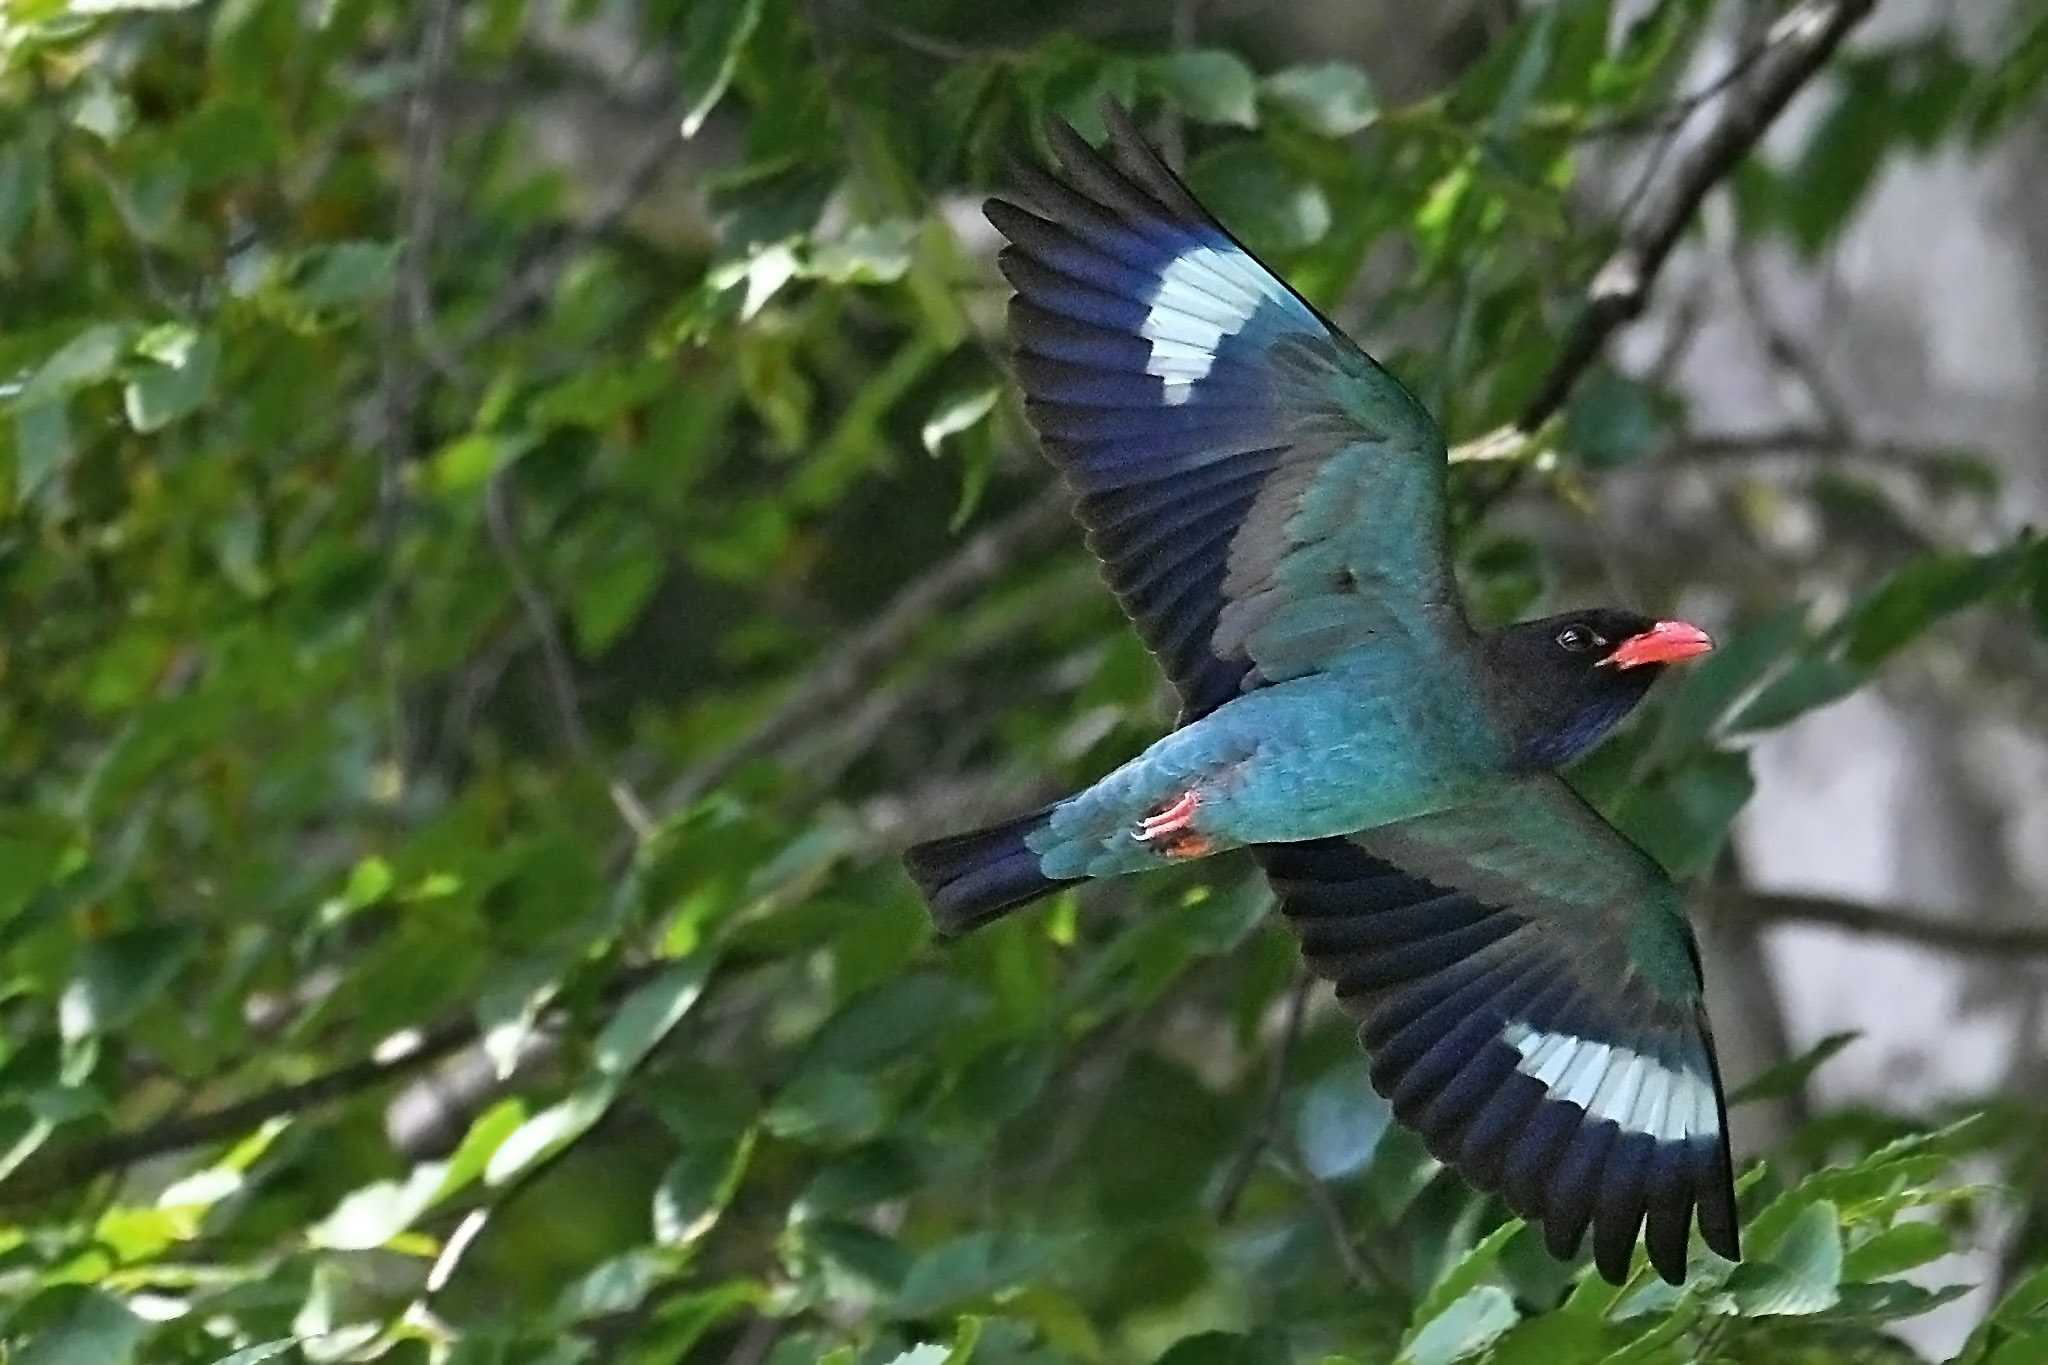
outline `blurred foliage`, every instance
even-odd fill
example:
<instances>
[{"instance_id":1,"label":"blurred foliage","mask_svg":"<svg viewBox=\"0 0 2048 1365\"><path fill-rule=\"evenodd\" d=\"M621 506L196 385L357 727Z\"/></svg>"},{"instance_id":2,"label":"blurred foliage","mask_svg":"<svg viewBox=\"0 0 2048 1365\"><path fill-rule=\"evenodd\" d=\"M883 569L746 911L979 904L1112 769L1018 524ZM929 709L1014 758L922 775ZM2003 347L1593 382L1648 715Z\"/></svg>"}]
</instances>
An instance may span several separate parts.
<instances>
[{"instance_id":1,"label":"blurred foliage","mask_svg":"<svg viewBox=\"0 0 2048 1365\"><path fill-rule=\"evenodd\" d=\"M1899 1278L1970 1239L2004 1196L1961 1175L2039 1159L2039 1100L2005 1102L1989 1116L1834 1114L1744 1181L1748 1263L1699 1258L1684 1291L1561 1267L1388 1123L1343 1026L1318 1004L1283 1050L1294 957L1246 865L1114 886L937 947L891 850L1093 774L1154 735L1167 713L1151 665L1034 498L1046 481L1002 383L999 287L972 204L1058 112L1091 129L1104 94L1182 128L1191 179L1248 241L1342 317L1427 393L1458 442L1495 430L1531 395L1613 230L1573 184L1623 146L1663 136L1722 17L1710 2L1560 0L1499 31L1449 25L1450 83L1397 103L1346 62L1292 62L1249 15L1175 48L1165 5L992 7L951 0L477 0L13 0L0 15L0 1011L0 1333L20 1363L322 1361L803 1363L1780 1361L1903 1356L1883 1327L1960 1292ZM1965 452L1891 476L1706 474L1678 460L1692 419L1659 376L1598 371L1517 464L1459 466L1461 568L1489 618L1585 588L1595 507L1613 479L1689 491L1691 528L1640 554L1649 592L1705 594L1733 637L1582 771L1580 781L1677 872L1709 870L1752 784L1740 740L1870 684L1905 649L1970 653L1945 618L1983 606L2007 627L1979 679L2039 665L2048 594L2043 545L1944 539L1943 509L1984 509L1996 483ZM1894 159L1986 147L2039 106L2048 17L2022 6L1982 52L1924 33L1857 45L1823 83L1803 142L1735 177L1743 238L1822 253ZM1962 1360L2048 1360L2048 1279L2035 1273L1985 1318ZM1796 510L1825 533L1795 573L1772 531ZM1767 1077L1765 1093L1797 1090L1820 1056Z\"/></svg>"}]
</instances>

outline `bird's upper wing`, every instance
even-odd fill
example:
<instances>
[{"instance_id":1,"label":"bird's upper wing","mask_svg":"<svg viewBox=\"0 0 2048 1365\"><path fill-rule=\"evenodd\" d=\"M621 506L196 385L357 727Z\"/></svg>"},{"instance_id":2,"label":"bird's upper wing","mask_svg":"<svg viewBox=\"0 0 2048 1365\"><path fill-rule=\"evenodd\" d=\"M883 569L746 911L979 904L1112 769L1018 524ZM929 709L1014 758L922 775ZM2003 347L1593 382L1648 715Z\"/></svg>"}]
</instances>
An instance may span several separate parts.
<instances>
[{"instance_id":1,"label":"bird's upper wing","mask_svg":"<svg viewBox=\"0 0 2048 1365\"><path fill-rule=\"evenodd\" d=\"M1110 585L1179 690L1189 720L1251 687L1314 671L1370 640L1399 640L1425 652L1465 627L1449 564L1444 517L1445 448L1442 433L1411 394L1226 232L1143 141L1120 110L1110 109L1110 155L1100 155L1066 124L1053 127L1062 176L1020 167L1023 206L995 198L985 211L1010 242L999 263L1016 290L1009 318L1028 413L1049 455L1079 494L1079 512Z\"/></svg>"},{"instance_id":2,"label":"bird's upper wing","mask_svg":"<svg viewBox=\"0 0 2048 1365\"><path fill-rule=\"evenodd\" d=\"M1574 1254L1590 1221L1600 1273L1619 1284L1646 1216L1650 1258L1666 1280L1682 1281L1693 1210L1708 1246L1734 1260L1739 1248L1722 1089L1702 997L1697 951L1677 889L1659 867L1555 776L1521 778L1488 801L1339 839L1262 847L1259 854L1312 969L1335 983L1340 1002L1359 1019L1374 1085L1438 1157L1545 1228L1547 1244L1562 1259Z\"/></svg>"}]
</instances>

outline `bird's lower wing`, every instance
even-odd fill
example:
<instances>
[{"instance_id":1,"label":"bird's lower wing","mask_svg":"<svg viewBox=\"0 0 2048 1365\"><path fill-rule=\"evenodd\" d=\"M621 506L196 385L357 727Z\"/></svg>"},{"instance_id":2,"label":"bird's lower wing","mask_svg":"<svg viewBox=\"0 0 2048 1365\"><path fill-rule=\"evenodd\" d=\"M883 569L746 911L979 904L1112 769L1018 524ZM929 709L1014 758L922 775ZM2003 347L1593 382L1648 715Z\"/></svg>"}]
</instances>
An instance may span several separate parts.
<instances>
[{"instance_id":1,"label":"bird's lower wing","mask_svg":"<svg viewBox=\"0 0 2048 1365\"><path fill-rule=\"evenodd\" d=\"M1437 1156L1481 1188L1500 1192L1518 1213L1542 1224L1553 1255L1573 1256L1590 1224L1600 1273L1619 1284L1645 1221L1650 1258L1667 1281L1682 1282L1694 1212L1707 1245L1730 1260L1740 1256L1722 1087L1702 999L1698 956L1677 889L1661 869L1552 774L1521 779L1489 801L1340 839L1262 847L1258 853L1312 969L1335 984L1341 1004L1359 1019L1373 1083Z\"/></svg>"}]
</instances>

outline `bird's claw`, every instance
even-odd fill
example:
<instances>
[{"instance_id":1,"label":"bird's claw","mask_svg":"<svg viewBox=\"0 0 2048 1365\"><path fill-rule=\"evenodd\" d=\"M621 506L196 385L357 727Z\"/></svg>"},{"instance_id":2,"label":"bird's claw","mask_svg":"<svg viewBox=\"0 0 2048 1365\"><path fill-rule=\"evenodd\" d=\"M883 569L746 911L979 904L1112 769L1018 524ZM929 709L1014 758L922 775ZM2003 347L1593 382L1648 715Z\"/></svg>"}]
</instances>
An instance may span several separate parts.
<instances>
[{"instance_id":1,"label":"bird's claw","mask_svg":"<svg viewBox=\"0 0 2048 1365\"><path fill-rule=\"evenodd\" d=\"M1157 844L1161 854L1170 858L1197 857L1208 851L1211 842L1205 837L1192 831L1191 826L1200 804L1198 793L1190 789L1172 802L1138 822L1130 833L1134 841L1144 844Z\"/></svg>"}]
</instances>

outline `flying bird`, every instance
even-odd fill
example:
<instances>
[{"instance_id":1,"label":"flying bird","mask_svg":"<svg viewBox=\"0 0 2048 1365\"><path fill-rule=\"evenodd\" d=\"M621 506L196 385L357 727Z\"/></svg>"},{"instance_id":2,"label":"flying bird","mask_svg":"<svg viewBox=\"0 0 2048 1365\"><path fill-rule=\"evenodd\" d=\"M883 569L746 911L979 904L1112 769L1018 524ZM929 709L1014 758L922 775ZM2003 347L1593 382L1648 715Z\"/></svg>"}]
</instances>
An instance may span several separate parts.
<instances>
[{"instance_id":1,"label":"flying bird","mask_svg":"<svg viewBox=\"0 0 2048 1365\"><path fill-rule=\"evenodd\" d=\"M1683 1282L1693 1219L1714 1252L1740 1259L1723 1094L1704 1005L1700 961L1679 891L1659 866L1576 795L1554 771L1607 734L1667 667L1713 648L1700 628L1611 608L1575 611L1483 632L1469 624L1454 581L1446 524L1446 438L1419 401L1237 241L1112 107L1106 155L1062 122L1051 128L1061 170L1018 169L1021 191L984 207L1008 243L998 262L1015 290L1008 317L1028 417L1067 483L1109 585L1179 692L1178 728L1085 790L1001 825L911 847L905 860L943 933L961 933L1077 880L1146 871L1249 845L1263 866L1310 965L1358 1020L1374 1086L1436 1156L1543 1228L1552 1255L1575 1257L1590 1225L1599 1273L1620 1284L1641 1231L1664 1279Z\"/></svg>"}]
</instances>

